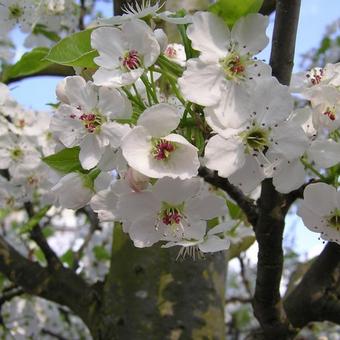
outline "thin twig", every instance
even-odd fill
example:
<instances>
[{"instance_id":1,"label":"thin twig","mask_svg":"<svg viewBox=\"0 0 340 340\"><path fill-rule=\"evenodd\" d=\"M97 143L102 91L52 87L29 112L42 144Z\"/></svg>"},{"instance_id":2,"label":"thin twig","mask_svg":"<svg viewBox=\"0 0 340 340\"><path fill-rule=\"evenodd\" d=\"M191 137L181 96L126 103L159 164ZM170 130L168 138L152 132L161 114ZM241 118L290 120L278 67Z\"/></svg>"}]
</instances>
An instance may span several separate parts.
<instances>
[{"instance_id":1,"label":"thin twig","mask_svg":"<svg viewBox=\"0 0 340 340\"><path fill-rule=\"evenodd\" d=\"M59 268L63 267L62 263L59 258L49 245L43 233L39 224L36 224L30 233L30 238L36 242L36 243L42 251L45 257L48 264L48 267L53 270L59 269ZM34 216L34 210L33 206L31 202L25 202L24 205L26 211L30 219Z\"/></svg>"},{"instance_id":2,"label":"thin twig","mask_svg":"<svg viewBox=\"0 0 340 340\"><path fill-rule=\"evenodd\" d=\"M198 173L204 180L212 185L225 191L239 206L242 210L246 216L249 222L255 227L257 222L258 216L258 210L256 205L254 201L245 195L242 191L232 184L227 180L229 179L218 176L217 171L212 171L206 168L201 166Z\"/></svg>"},{"instance_id":3,"label":"thin twig","mask_svg":"<svg viewBox=\"0 0 340 340\"><path fill-rule=\"evenodd\" d=\"M80 7L79 20L78 24L79 30L84 30L85 28L84 22L84 18L86 14L85 0L80 0Z\"/></svg>"}]
</instances>

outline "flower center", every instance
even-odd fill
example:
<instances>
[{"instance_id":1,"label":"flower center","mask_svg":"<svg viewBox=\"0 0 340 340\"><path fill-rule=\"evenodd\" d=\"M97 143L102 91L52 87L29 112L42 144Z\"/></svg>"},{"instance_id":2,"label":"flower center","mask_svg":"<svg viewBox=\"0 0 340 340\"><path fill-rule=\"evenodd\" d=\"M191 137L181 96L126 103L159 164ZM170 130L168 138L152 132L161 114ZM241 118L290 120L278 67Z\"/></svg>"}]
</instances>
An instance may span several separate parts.
<instances>
[{"instance_id":1,"label":"flower center","mask_svg":"<svg viewBox=\"0 0 340 340\"><path fill-rule=\"evenodd\" d=\"M22 8L17 4L14 4L8 7L9 13L9 18L12 19L16 19L20 18L23 14L24 12Z\"/></svg>"},{"instance_id":2,"label":"flower center","mask_svg":"<svg viewBox=\"0 0 340 340\"><path fill-rule=\"evenodd\" d=\"M171 46L168 46L165 51L164 53L167 57L171 58L175 58L177 56L177 52L175 48Z\"/></svg>"},{"instance_id":3,"label":"flower center","mask_svg":"<svg viewBox=\"0 0 340 340\"><path fill-rule=\"evenodd\" d=\"M16 160L20 159L23 155L23 153L22 149L18 148L20 147L15 147L15 148L11 150L10 154L11 154L12 159Z\"/></svg>"},{"instance_id":4,"label":"flower center","mask_svg":"<svg viewBox=\"0 0 340 340\"><path fill-rule=\"evenodd\" d=\"M20 128L24 128L26 125L26 123L24 119L19 119L16 123L16 125L15 123L16 127Z\"/></svg>"},{"instance_id":5,"label":"flower center","mask_svg":"<svg viewBox=\"0 0 340 340\"><path fill-rule=\"evenodd\" d=\"M32 175L33 176L29 176L27 179L27 184L32 187L34 187L38 185L39 183L39 182L38 178Z\"/></svg>"},{"instance_id":6,"label":"flower center","mask_svg":"<svg viewBox=\"0 0 340 340\"><path fill-rule=\"evenodd\" d=\"M179 231L179 227L180 225L182 229L182 219L185 218L183 214L184 206L184 202L178 205L173 205L166 202L162 202L162 206L160 211L159 212L159 221L163 222L166 226L174 227L173 233L174 232Z\"/></svg>"},{"instance_id":7,"label":"flower center","mask_svg":"<svg viewBox=\"0 0 340 340\"><path fill-rule=\"evenodd\" d=\"M336 118L336 113L334 105L332 108L328 107L327 107L326 111L323 112L323 115L327 116L331 121L334 121Z\"/></svg>"},{"instance_id":8,"label":"flower center","mask_svg":"<svg viewBox=\"0 0 340 340\"><path fill-rule=\"evenodd\" d=\"M137 69L137 68L141 67L142 63L142 61L137 50L131 50L129 51L128 51L121 57L120 58L121 63L123 68L128 71Z\"/></svg>"},{"instance_id":9,"label":"flower center","mask_svg":"<svg viewBox=\"0 0 340 340\"><path fill-rule=\"evenodd\" d=\"M79 118L83 123L86 130L90 133L92 133L99 129L103 122L103 117L99 114L91 113L87 113L89 114L82 114Z\"/></svg>"},{"instance_id":10,"label":"flower center","mask_svg":"<svg viewBox=\"0 0 340 340\"><path fill-rule=\"evenodd\" d=\"M159 160L167 160L170 156L170 155L176 148L175 143L168 141L164 139L156 139L152 141L153 146L151 152L154 159Z\"/></svg>"},{"instance_id":11,"label":"flower center","mask_svg":"<svg viewBox=\"0 0 340 340\"><path fill-rule=\"evenodd\" d=\"M252 150L257 151L263 151L268 147L269 143L269 131L265 129L261 128L257 126L255 126L249 130L244 132L240 135L243 140L244 145L246 149L246 152L251 152Z\"/></svg>"},{"instance_id":12,"label":"flower center","mask_svg":"<svg viewBox=\"0 0 340 340\"><path fill-rule=\"evenodd\" d=\"M313 85L318 85L321 81L324 74L323 69L318 67L311 69L310 71L306 73L306 78L308 78L312 86Z\"/></svg>"},{"instance_id":13,"label":"flower center","mask_svg":"<svg viewBox=\"0 0 340 340\"><path fill-rule=\"evenodd\" d=\"M328 224L329 226L338 230L339 230L340 226L340 210L336 209L335 210L335 211L331 213L331 214L327 219Z\"/></svg>"},{"instance_id":14,"label":"flower center","mask_svg":"<svg viewBox=\"0 0 340 340\"><path fill-rule=\"evenodd\" d=\"M251 62L250 59L244 56L240 56L237 52L233 51L232 52L228 54L225 58L220 58L219 62L224 72L227 79L230 80L235 80L239 79L243 80L245 78L245 74L246 66Z\"/></svg>"}]
</instances>

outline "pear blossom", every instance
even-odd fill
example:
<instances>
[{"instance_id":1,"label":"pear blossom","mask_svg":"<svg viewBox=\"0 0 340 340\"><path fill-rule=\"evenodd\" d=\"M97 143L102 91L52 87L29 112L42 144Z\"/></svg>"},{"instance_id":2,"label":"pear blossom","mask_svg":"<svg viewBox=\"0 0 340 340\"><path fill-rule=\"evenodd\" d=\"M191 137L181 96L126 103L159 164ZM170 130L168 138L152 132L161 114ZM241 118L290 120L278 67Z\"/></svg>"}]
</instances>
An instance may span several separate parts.
<instances>
[{"instance_id":1,"label":"pear blossom","mask_svg":"<svg viewBox=\"0 0 340 340\"><path fill-rule=\"evenodd\" d=\"M333 187L324 183L314 183L309 185L308 185L304 191L304 198L300 204L297 214L301 217L306 227L314 232L320 233L322 239L340 244L340 193Z\"/></svg>"},{"instance_id":2,"label":"pear blossom","mask_svg":"<svg viewBox=\"0 0 340 340\"><path fill-rule=\"evenodd\" d=\"M316 106L313 111L313 126L318 130L325 128L329 130L330 132L335 130L340 127L340 91L338 100L333 100L337 98L333 97L331 101L325 101Z\"/></svg>"},{"instance_id":3,"label":"pear blossom","mask_svg":"<svg viewBox=\"0 0 340 340\"><path fill-rule=\"evenodd\" d=\"M98 51L99 56L94 58L94 62L100 67L93 76L94 84L99 85L118 87L133 84L138 78L142 76L146 69L155 63L160 53L160 46L154 33L150 27L144 22L138 19L124 23L121 28L107 27L101 27L94 30L91 36L91 45Z\"/></svg>"},{"instance_id":4,"label":"pear blossom","mask_svg":"<svg viewBox=\"0 0 340 340\"><path fill-rule=\"evenodd\" d=\"M57 112L52 118L50 128L56 137L67 147L73 147L79 145L80 149L79 159L84 169L90 169L97 165L104 153L106 147L110 146L114 148L118 148L124 135L130 130L129 125L118 123L114 120L122 118L129 118L132 110L131 105L126 96L115 89L95 86L92 82L86 82L82 77L76 76L66 78L65 83L58 88L58 96L67 100L60 105Z\"/></svg>"},{"instance_id":5,"label":"pear blossom","mask_svg":"<svg viewBox=\"0 0 340 340\"><path fill-rule=\"evenodd\" d=\"M184 46L181 44L176 43L172 43L167 45L164 51L164 55L170 60L178 64L183 67L185 66L186 62L186 56Z\"/></svg>"},{"instance_id":6,"label":"pear blossom","mask_svg":"<svg viewBox=\"0 0 340 340\"><path fill-rule=\"evenodd\" d=\"M322 100L321 98L325 95L327 95L327 91L332 91L332 88L337 88L340 84L340 63L335 64L326 64L325 68L317 67L313 68L306 72L300 72L292 75L292 79L290 87L292 92L296 92L300 93L307 99L311 100L313 104L318 104Z\"/></svg>"},{"instance_id":7,"label":"pear blossom","mask_svg":"<svg viewBox=\"0 0 340 340\"><path fill-rule=\"evenodd\" d=\"M207 122L217 134L210 138L205 149L205 164L209 169L217 170L220 176L227 177L234 173L245 165L246 155L251 155L263 170L266 177L271 177L276 164L282 158L292 160L301 156L304 152L308 144L307 138L303 132L302 128L287 120L292 108L292 99L289 94L287 87L280 85L275 78L265 78L254 90L254 100L250 103L248 108L249 116L248 120L238 129L231 128L219 119L213 110L207 108L205 111ZM275 155L274 160L269 160L268 155Z\"/></svg>"},{"instance_id":8,"label":"pear blossom","mask_svg":"<svg viewBox=\"0 0 340 340\"><path fill-rule=\"evenodd\" d=\"M40 153L35 149L31 140L27 138L18 136L10 132L6 134L0 135L0 169L8 169L11 175L15 171L16 167L20 165L27 165L31 166L40 164Z\"/></svg>"},{"instance_id":9,"label":"pear blossom","mask_svg":"<svg viewBox=\"0 0 340 340\"><path fill-rule=\"evenodd\" d=\"M10 181L5 178L1 176L0 177L0 206L3 208L7 209L11 209L20 207L23 201L24 193L23 188L19 186L12 181Z\"/></svg>"},{"instance_id":10,"label":"pear blossom","mask_svg":"<svg viewBox=\"0 0 340 340\"><path fill-rule=\"evenodd\" d=\"M245 120L243 103L250 100L250 92L256 79L270 76L271 72L270 67L259 60L253 59L253 55L261 51L268 44L268 37L264 34L269 19L259 14L250 14L239 19L230 31L222 19L209 12L196 12L193 17L193 24L189 25L187 33L194 49L200 51L200 57L187 60L187 68L178 82L185 99L204 106L213 106L217 114L222 116L227 115L230 120L239 120L238 125Z\"/></svg>"},{"instance_id":11,"label":"pear blossom","mask_svg":"<svg viewBox=\"0 0 340 340\"><path fill-rule=\"evenodd\" d=\"M196 175L200 164L198 159L197 148L188 142L185 138L178 134L171 133L178 125L181 118L176 108L168 104L162 103L153 106L145 110L140 116L135 127L124 137L121 146L124 157L130 166L144 175L153 178L159 178L167 176L175 178L176 177L183 179L192 177Z\"/></svg>"},{"instance_id":12,"label":"pear blossom","mask_svg":"<svg viewBox=\"0 0 340 340\"><path fill-rule=\"evenodd\" d=\"M25 194L25 201L32 200L35 195L44 193L50 189L53 183L49 179L49 170L48 166L43 163L41 163L37 165L23 164L19 165L12 174L13 178L12 179L13 183L21 186Z\"/></svg>"},{"instance_id":13,"label":"pear blossom","mask_svg":"<svg viewBox=\"0 0 340 340\"><path fill-rule=\"evenodd\" d=\"M12 29L17 23L19 26L23 31L29 31L35 19L34 6L33 2L30 0L0 0L0 7L1 8L0 15L0 31L8 31Z\"/></svg>"},{"instance_id":14,"label":"pear blossom","mask_svg":"<svg viewBox=\"0 0 340 340\"><path fill-rule=\"evenodd\" d=\"M139 192L133 192L121 195L118 202L117 209L123 220L123 224L128 223L129 225L128 232L136 247L148 247L161 240L171 241L190 240L201 240L205 234L206 228L206 221L226 213L226 206L223 198L211 193L200 196L201 179L195 178L183 180L164 177L156 182L150 190Z\"/></svg>"}]
</instances>

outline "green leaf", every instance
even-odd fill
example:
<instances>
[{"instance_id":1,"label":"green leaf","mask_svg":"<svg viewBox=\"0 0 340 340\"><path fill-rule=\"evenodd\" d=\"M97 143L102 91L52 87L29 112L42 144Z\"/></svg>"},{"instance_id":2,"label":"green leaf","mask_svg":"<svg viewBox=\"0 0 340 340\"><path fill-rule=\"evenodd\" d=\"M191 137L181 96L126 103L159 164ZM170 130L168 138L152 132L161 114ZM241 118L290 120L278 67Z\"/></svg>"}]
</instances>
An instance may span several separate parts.
<instances>
[{"instance_id":1,"label":"green leaf","mask_svg":"<svg viewBox=\"0 0 340 340\"><path fill-rule=\"evenodd\" d=\"M55 42L58 42L60 39L59 35L57 33L48 30L48 27L42 24L36 24L32 32L33 34L38 35L38 34L42 35Z\"/></svg>"},{"instance_id":2,"label":"green leaf","mask_svg":"<svg viewBox=\"0 0 340 340\"><path fill-rule=\"evenodd\" d=\"M75 33L61 40L55 45L51 48L48 54L45 58L48 61L63 65L70 66L84 67L91 68L96 68L97 66L93 61L94 57L98 56L98 52L91 47L91 36L92 30L85 30L80 32Z\"/></svg>"},{"instance_id":3,"label":"green leaf","mask_svg":"<svg viewBox=\"0 0 340 340\"><path fill-rule=\"evenodd\" d=\"M63 263L67 265L69 266L67 267L72 267L74 260L74 254L72 250L67 250L60 258Z\"/></svg>"},{"instance_id":4,"label":"green leaf","mask_svg":"<svg viewBox=\"0 0 340 340\"><path fill-rule=\"evenodd\" d=\"M48 156L42 159L45 163L54 169L61 172L66 173L77 171L83 171L79 160L79 156L80 148L78 147L71 148L66 148L60 151L55 154Z\"/></svg>"},{"instance_id":5,"label":"green leaf","mask_svg":"<svg viewBox=\"0 0 340 340\"><path fill-rule=\"evenodd\" d=\"M20 234L27 233L31 231L40 221L46 214L49 209L52 206L48 205L39 210L34 216L29 219L29 221L20 228Z\"/></svg>"},{"instance_id":6,"label":"green leaf","mask_svg":"<svg viewBox=\"0 0 340 340\"><path fill-rule=\"evenodd\" d=\"M317 53L318 57L319 55L325 53L331 46L331 42L332 42L330 38L328 37L326 37L322 40L320 48L318 49Z\"/></svg>"},{"instance_id":7,"label":"green leaf","mask_svg":"<svg viewBox=\"0 0 340 340\"><path fill-rule=\"evenodd\" d=\"M239 219L241 217L242 213L241 208L236 204L229 200L226 200L228 209L229 211L230 217L235 220Z\"/></svg>"},{"instance_id":8,"label":"green leaf","mask_svg":"<svg viewBox=\"0 0 340 340\"><path fill-rule=\"evenodd\" d=\"M257 13L262 6L263 0L218 0L217 2L209 6L208 10L213 13L219 16L226 22L229 27L232 27L237 20L242 17L250 13Z\"/></svg>"},{"instance_id":9,"label":"green leaf","mask_svg":"<svg viewBox=\"0 0 340 340\"><path fill-rule=\"evenodd\" d=\"M97 260L101 261L110 260L110 255L106 249L102 246L101 246L98 245L93 247L93 252Z\"/></svg>"},{"instance_id":10,"label":"green leaf","mask_svg":"<svg viewBox=\"0 0 340 340\"><path fill-rule=\"evenodd\" d=\"M19 61L15 64L6 68L3 77L3 81L7 81L7 80L23 76L34 74L48 67L52 63L44 59L48 53L49 49L45 47L37 47L31 51L24 54Z\"/></svg>"}]
</instances>

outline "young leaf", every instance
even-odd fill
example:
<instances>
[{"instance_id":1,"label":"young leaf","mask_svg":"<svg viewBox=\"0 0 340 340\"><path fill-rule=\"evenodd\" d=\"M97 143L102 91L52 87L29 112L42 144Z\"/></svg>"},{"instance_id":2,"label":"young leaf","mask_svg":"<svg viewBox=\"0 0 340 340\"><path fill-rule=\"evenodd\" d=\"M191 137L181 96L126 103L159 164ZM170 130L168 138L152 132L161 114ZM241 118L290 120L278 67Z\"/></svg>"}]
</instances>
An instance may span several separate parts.
<instances>
[{"instance_id":1,"label":"young leaf","mask_svg":"<svg viewBox=\"0 0 340 340\"><path fill-rule=\"evenodd\" d=\"M60 39L59 35L56 33L52 31L49 31L47 26L42 24L36 24L33 29L32 33L38 35L38 34L43 35L49 39L55 42L58 42Z\"/></svg>"},{"instance_id":2,"label":"young leaf","mask_svg":"<svg viewBox=\"0 0 340 340\"><path fill-rule=\"evenodd\" d=\"M46 214L49 209L52 206L48 205L42 208L31 218L29 220L25 225L20 228L20 233L27 233L31 231L40 221Z\"/></svg>"},{"instance_id":3,"label":"young leaf","mask_svg":"<svg viewBox=\"0 0 340 340\"><path fill-rule=\"evenodd\" d=\"M98 245L96 246L94 246L93 249L94 256L95 256L97 260L101 261L110 260L110 255L106 249L105 250L104 246Z\"/></svg>"},{"instance_id":4,"label":"young leaf","mask_svg":"<svg viewBox=\"0 0 340 340\"><path fill-rule=\"evenodd\" d=\"M83 171L79 160L79 156L80 148L78 147L74 147L72 148L66 148L60 151L55 154L48 156L42 159L45 163L54 169L61 172L67 173L75 171Z\"/></svg>"},{"instance_id":5,"label":"young leaf","mask_svg":"<svg viewBox=\"0 0 340 340\"><path fill-rule=\"evenodd\" d=\"M3 77L3 81L7 81L7 80L23 76L34 74L46 68L53 63L44 59L48 53L49 49L45 47L37 47L31 51L24 54L19 61L15 64L6 68Z\"/></svg>"},{"instance_id":6,"label":"young leaf","mask_svg":"<svg viewBox=\"0 0 340 340\"><path fill-rule=\"evenodd\" d=\"M93 68L95 68L98 66L93 62L93 58L98 55L97 51L91 47L91 36L92 30L85 30L80 32L75 33L61 40L55 45L51 48L45 59L51 62L63 65L70 66Z\"/></svg>"},{"instance_id":7,"label":"young leaf","mask_svg":"<svg viewBox=\"0 0 340 340\"><path fill-rule=\"evenodd\" d=\"M232 27L237 20L241 17L246 15L250 13L257 13L262 6L263 0L219 0L210 6L209 5L209 10L222 18L226 22L229 27Z\"/></svg>"}]
</instances>

